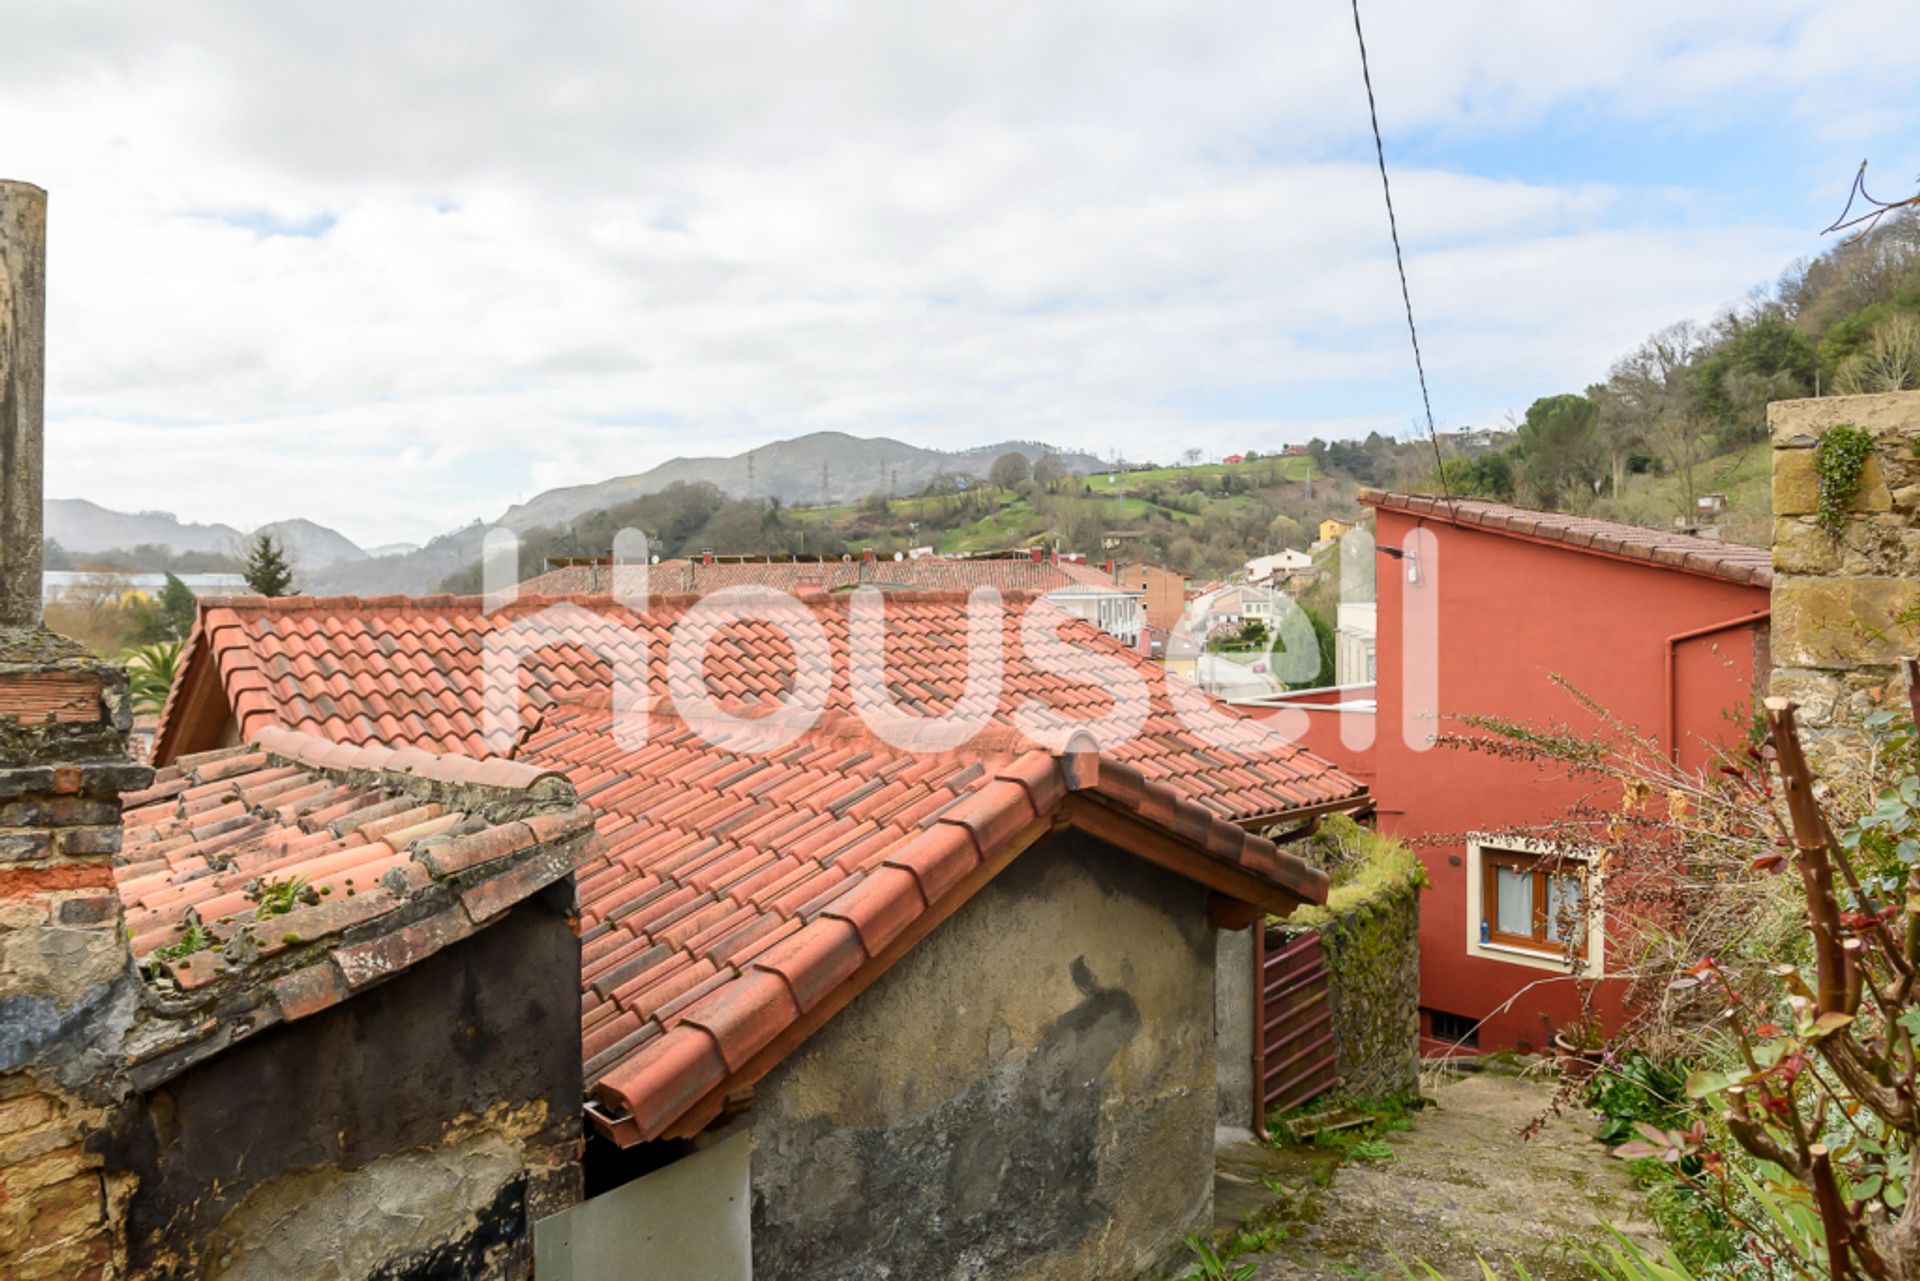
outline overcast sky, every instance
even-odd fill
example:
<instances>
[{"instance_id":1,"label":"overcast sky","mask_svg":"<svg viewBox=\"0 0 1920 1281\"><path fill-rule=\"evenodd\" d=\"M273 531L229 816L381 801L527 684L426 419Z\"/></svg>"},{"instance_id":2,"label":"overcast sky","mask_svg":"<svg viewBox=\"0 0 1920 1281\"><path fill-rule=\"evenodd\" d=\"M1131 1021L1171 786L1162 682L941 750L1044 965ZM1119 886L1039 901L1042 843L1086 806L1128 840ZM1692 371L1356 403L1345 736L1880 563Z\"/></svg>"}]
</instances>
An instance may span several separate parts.
<instances>
[{"instance_id":1,"label":"overcast sky","mask_svg":"<svg viewBox=\"0 0 1920 1281\"><path fill-rule=\"evenodd\" d=\"M223 4L11 0L0 17L0 174L51 190L48 494L246 526L299 514L368 544L425 538L542 490L826 428L951 448L1015 437L1165 459L1192 445L1217 453L1377 429L1403 433L1420 415L1346 2L691 3ZM1492 424L1538 395L1582 387L1652 327L1735 301L1820 241L1863 156L1885 195L1920 175L1920 72L1907 0L1607 0L1603 3L1363 0L1376 88L1437 413L1444 425Z\"/></svg>"}]
</instances>

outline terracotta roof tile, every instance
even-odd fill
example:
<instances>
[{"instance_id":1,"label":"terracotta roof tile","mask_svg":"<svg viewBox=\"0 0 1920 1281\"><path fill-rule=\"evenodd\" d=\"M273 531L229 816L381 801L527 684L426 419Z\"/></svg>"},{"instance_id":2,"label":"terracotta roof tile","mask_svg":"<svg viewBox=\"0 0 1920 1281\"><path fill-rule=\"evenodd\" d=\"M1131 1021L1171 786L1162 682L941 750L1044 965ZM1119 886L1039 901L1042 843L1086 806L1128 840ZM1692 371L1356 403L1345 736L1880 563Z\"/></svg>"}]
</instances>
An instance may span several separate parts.
<instances>
[{"instance_id":1,"label":"terracotta roof tile","mask_svg":"<svg viewBox=\"0 0 1920 1281\"><path fill-rule=\"evenodd\" d=\"M470 932L485 919L470 907L476 893L514 901L571 871L592 834L592 811L574 804L570 789L549 772L520 765L480 774L501 784L460 786L436 781L469 772L442 755L420 774L383 774L367 766L387 753L280 729L259 733L251 750L201 754L162 768L140 807L125 814L116 876L136 959L161 994L193 994L196 1005L142 1023L136 1034L136 1075L145 1089L204 1053L281 1019L303 1018ZM399 821L431 814L431 822L368 835L381 821L346 829L324 820L396 807ZM456 826L468 834L415 850L401 838ZM218 984L215 1021L227 1030L209 1040L202 1027L206 991Z\"/></svg>"},{"instance_id":2,"label":"terracotta roof tile","mask_svg":"<svg viewBox=\"0 0 1920 1281\"><path fill-rule=\"evenodd\" d=\"M1535 511L1479 499L1453 499L1370 490L1361 492L1359 499L1365 505L1427 517L1458 525L1555 542L1574 548L1681 570L1740 584L1770 588L1772 581L1772 551L1623 523L1553 512Z\"/></svg>"}]
</instances>

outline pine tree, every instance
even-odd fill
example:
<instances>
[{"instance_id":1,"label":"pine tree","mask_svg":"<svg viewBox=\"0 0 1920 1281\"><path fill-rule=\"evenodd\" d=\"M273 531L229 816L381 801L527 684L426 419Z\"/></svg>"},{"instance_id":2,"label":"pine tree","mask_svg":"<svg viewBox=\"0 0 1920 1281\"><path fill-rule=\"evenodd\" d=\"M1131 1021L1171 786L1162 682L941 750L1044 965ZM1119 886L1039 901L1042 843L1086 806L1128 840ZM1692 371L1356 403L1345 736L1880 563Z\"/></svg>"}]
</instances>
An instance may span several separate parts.
<instances>
[{"instance_id":1,"label":"pine tree","mask_svg":"<svg viewBox=\"0 0 1920 1281\"><path fill-rule=\"evenodd\" d=\"M293 573L280 545L270 534L262 533L253 541L244 575L247 585L252 592L267 597L285 596L291 593Z\"/></svg>"},{"instance_id":2,"label":"pine tree","mask_svg":"<svg viewBox=\"0 0 1920 1281\"><path fill-rule=\"evenodd\" d=\"M184 639L190 632L197 614L196 598L191 589L173 573L167 571L164 585L159 597L159 603L166 620L167 629L173 639Z\"/></svg>"}]
</instances>

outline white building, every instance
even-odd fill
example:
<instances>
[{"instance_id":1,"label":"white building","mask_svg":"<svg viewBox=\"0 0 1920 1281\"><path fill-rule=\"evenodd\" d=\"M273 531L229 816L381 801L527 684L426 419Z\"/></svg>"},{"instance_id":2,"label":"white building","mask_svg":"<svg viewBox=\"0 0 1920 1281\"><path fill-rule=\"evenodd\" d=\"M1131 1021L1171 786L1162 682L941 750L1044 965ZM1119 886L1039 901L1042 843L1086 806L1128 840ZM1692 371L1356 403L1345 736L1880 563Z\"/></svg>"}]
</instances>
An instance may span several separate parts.
<instances>
[{"instance_id":1,"label":"white building","mask_svg":"<svg viewBox=\"0 0 1920 1281\"><path fill-rule=\"evenodd\" d=\"M1283 579L1299 571L1312 568L1314 561L1308 553L1290 549L1275 554L1253 558L1245 563L1245 579L1249 584L1263 584Z\"/></svg>"},{"instance_id":2,"label":"white building","mask_svg":"<svg viewBox=\"0 0 1920 1281\"><path fill-rule=\"evenodd\" d=\"M1103 631L1135 647L1145 624L1145 592L1095 585L1077 585L1048 591L1045 597L1067 611L1092 623Z\"/></svg>"},{"instance_id":3,"label":"white building","mask_svg":"<svg viewBox=\"0 0 1920 1281\"><path fill-rule=\"evenodd\" d=\"M154 598L164 589L166 574L157 572L79 571L46 570L42 574L43 603L51 604L67 600L97 599L104 595L119 598L134 596ZM249 590L242 575L234 573L183 573L176 575L196 596L218 596L247 594Z\"/></svg>"},{"instance_id":4,"label":"white building","mask_svg":"<svg viewBox=\"0 0 1920 1281\"><path fill-rule=\"evenodd\" d=\"M1376 651L1377 603L1370 602L1342 603L1338 605L1335 645L1335 683L1340 686L1358 685L1373 682L1376 678Z\"/></svg>"}]
</instances>

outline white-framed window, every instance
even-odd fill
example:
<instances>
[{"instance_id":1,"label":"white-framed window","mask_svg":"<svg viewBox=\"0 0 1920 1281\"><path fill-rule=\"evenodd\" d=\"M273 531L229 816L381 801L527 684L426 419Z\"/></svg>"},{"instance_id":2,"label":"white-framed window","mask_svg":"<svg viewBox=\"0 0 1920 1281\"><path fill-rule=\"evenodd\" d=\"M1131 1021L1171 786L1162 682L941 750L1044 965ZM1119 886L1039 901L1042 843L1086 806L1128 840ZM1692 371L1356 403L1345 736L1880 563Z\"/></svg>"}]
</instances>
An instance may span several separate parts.
<instances>
[{"instance_id":1,"label":"white-framed window","mask_svg":"<svg viewBox=\"0 0 1920 1281\"><path fill-rule=\"evenodd\" d=\"M1604 972L1604 916L1599 904L1599 886L1590 851L1519 838L1477 834L1469 838L1467 849L1467 899L1468 953L1487 959L1597 978Z\"/></svg>"}]
</instances>

